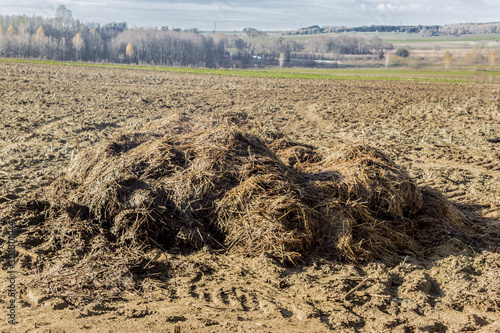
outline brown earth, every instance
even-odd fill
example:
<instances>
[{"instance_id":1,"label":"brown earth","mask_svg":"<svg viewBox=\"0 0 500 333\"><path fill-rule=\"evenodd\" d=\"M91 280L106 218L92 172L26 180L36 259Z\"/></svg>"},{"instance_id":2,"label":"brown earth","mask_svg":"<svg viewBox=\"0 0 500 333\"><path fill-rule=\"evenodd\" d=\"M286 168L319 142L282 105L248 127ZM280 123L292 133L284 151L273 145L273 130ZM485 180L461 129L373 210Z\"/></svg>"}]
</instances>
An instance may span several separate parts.
<instances>
[{"instance_id":1,"label":"brown earth","mask_svg":"<svg viewBox=\"0 0 500 333\"><path fill-rule=\"evenodd\" d=\"M420 83L400 82L298 80L189 75L141 71L0 63L0 216L4 222L0 233L1 261L0 328L1 332L71 332L76 331L143 332L173 332L176 326L182 331L219 332L273 332L374 331L425 332L500 331L500 237L500 86L484 84ZM156 253L170 262L172 271L165 285L155 286L110 299L98 296L88 304L74 304L55 290L42 290L31 285L33 267L48 261L68 265L62 258L44 258L44 252L31 250L44 238L30 223L17 237L18 265L17 326L7 323L7 245L11 207L50 183L64 172L66 166L79 152L116 134L138 131L154 121L180 113L194 117L219 115L223 113L240 115L271 129L278 128L296 140L328 149L344 143L363 143L382 149L413 176L420 185L429 185L445 193L488 237L463 244L452 238L431 256L424 258L397 254L383 261L352 263L333 262L319 257L306 258L297 266L282 263L264 254L251 258L206 251L185 255L174 253Z\"/></svg>"}]
</instances>

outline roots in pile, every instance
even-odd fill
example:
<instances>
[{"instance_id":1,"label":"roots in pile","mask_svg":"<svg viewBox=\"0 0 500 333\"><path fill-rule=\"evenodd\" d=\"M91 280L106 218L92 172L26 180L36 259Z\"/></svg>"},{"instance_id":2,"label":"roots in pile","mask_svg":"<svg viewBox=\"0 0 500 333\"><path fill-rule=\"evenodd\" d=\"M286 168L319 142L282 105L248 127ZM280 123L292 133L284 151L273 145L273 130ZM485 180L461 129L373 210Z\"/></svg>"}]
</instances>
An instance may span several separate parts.
<instances>
[{"instance_id":1,"label":"roots in pile","mask_svg":"<svg viewBox=\"0 0 500 333\"><path fill-rule=\"evenodd\" d=\"M91 148L81 153L70 165L65 175L53 183L38 200L44 203L46 220L41 223L51 242L57 244L58 251L69 249L77 254L83 262L91 255L113 253L126 248L143 251L147 249L176 250L222 249L244 255L255 255L265 252L281 259L293 261L312 252L325 254L339 259L358 260L389 257L396 253L422 253L443 242L464 232L464 216L437 191L417 186L409 176L382 152L368 146L347 146L328 154L322 153L314 147L293 142L275 133L247 131L220 120L200 122L178 119L157 124L146 132L120 136L114 140Z\"/></svg>"}]
</instances>

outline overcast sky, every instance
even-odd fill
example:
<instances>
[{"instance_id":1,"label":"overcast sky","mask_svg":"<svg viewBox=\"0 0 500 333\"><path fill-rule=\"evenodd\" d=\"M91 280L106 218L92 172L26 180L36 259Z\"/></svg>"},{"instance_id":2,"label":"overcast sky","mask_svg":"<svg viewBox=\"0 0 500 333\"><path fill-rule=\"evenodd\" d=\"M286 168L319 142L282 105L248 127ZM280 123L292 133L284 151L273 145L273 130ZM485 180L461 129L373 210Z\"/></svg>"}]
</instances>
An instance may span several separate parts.
<instances>
[{"instance_id":1,"label":"overcast sky","mask_svg":"<svg viewBox=\"0 0 500 333\"><path fill-rule=\"evenodd\" d=\"M252 27L262 30L276 30L295 29L312 25L347 26L380 25L428 25L435 24L439 25L468 22L500 22L500 0L441 0L408 0L383 1L371 0L335 0L331 1L321 0L284 1L278 0L265 1L261 0L217 0L213 1L191 0L184 1L138 0L121 0L101 1L95 0L61 1L39 0L0 0L0 15L26 14L53 17L58 6L62 4L72 11L73 17L83 22L107 23L112 22L126 22L132 27L159 27L164 26L180 28L198 28L202 30L213 30L216 23L217 30L240 30L246 27Z\"/></svg>"}]
</instances>

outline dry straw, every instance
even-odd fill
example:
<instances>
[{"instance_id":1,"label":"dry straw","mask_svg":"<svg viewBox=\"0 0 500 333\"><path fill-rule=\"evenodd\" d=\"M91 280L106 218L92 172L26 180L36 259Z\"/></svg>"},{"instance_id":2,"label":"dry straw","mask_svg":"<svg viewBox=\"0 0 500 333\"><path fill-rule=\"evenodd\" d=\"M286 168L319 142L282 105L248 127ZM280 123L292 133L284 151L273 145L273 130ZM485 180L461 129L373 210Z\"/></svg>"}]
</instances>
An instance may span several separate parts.
<instances>
[{"instance_id":1,"label":"dry straw","mask_svg":"<svg viewBox=\"0 0 500 333\"><path fill-rule=\"evenodd\" d=\"M262 127L252 128L242 115L228 114L213 119L195 120L180 116L152 123L144 132L124 135L81 152L71 163L65 175L44 190L42 200L47 208L42 226L59 254L66 253L78 263L65 271L80 271L73 288L107 273L107 290L129 289L131 271L152 271L155 264L145 259L148 251L155 248L165 251L220 249L251 256L265 252L282 260L294 262L313 252L345 260L357 261L372 258L390 258L396 253L422 254L452 237L458 237L466 233L464 216L437 191L420 187L384 153L368 146L345 146L330 154L322 154L314 147L290 141L276 130ZM63 266L43 271L39 281L60 286ZM111 272L100 272L98 276L92 262L104 262ZM112 255L116 259L110 264Z\"/></svg>"}]
</instances>

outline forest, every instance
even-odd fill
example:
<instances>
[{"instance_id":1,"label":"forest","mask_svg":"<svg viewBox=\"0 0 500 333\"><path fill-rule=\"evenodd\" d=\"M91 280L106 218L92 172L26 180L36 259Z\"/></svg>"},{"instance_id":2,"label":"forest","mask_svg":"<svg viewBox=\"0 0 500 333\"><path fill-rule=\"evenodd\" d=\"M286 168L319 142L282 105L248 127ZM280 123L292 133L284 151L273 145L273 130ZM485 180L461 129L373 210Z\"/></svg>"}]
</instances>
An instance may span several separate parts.
<instances>
[{"instance_id":1,"label":"forest","mask_svg":"<svg viewBox=\"0 0 500 333\"><path fill-rule=\"evenodd\" d=\"M250 27L242 30L242 34L217 34L207 36L194 29L187 30L171 29L165 26L158 29L129 28L125 22L115 22L103 25L83 23L74 18L70 10L61 4L53 18L18 16L0 16L0 57L11 58L44 59L49 60L118 63L132 63L165 66L185 66L215 68L220 67L244 67L252 65L276 65L292 59L308 60L345 54L382 54L384 49L391 49L392 45L382 43L381 39L377 37L369 39L345 36L333 37L318 36L305 41L298 41L281 37L269 37L266 33Z\"/></svg>"},{"instance_id":2,"label":"forest","mask_svg":"<svg viewBox=\"0 0 500 333\"><path fill-rule=\"evenodd\" d=\"M338 60L344 55L374 55L382 60L388 51L394 49L392 44L383 42L380 37L358 37L346 35L333 36L319 33L346 31L392 31L393 26L384 26L356 28L322 28L315 26L304 28L296 32L287 32L280 36L268 36L265 32L249 27L238 33L230 34L218 33L204 34L196 29L182 30L164 26L160 28L131 28L124 22L114 22L106 24L83 23L73 17L72 12L61 4L57 9L54 17L47 18L38 16L29 17L25 15L11 16L0 16L0 58L14 58L105 63L122 63L164 66L203 67L207 68L263 66L282 66L286 63L298 63L302 66L313 64L313 60ZM427 26L408 27L407 31L434 34L438 31L443 31L449 34L475 31L479 32L485 29L496 30L496 24L483 25ZM315 34L306 40L291 38L286 38L286 34Z\"/></svg>"},{"instance_id":3,"label":"forest","mask_svg":"<svg viewBox=\"0 0 500 333\"><path fill-rule=\"evenodd\" d=\"M320 58L324 54L378 54L393 46L384 44L379 38L368 39L344 36L334 37L319 36L306 41L298 41L281 37L270 37L265 33L254 28L243 29L242 36L229 34L214 34L213 37L201 34L197 29L184 30L165 27L158 29L129 28L125 22L115 22L104 25L82 23L74 18L71 12L64 6L59 6L53 18L18 16L0 16L0 57L9 58L47 59L48 60L145 64L164 66L187 66L212 68L223 67L245 67L257 63L261 65L274 65L293 58L306 60Z\"/></svg>"},{"instance_id":4,"label":"forest","mask_svg":"<svg viewBox=\"0 0 500 333\"><path fill-rule=\"evenodd\" d=\"M32 58L63 61L105 62L116 63L143 63L170 66L190 66L217 67L225 51L223 42L216 42L211 38L201 35L195 31L184 31L163 29L159 30L143 29L129 29L126 23L122 22L118 23L114 22L105 25L93 24L85 24L73 18L71 11L62 5L57 8L55 17L50 18L19 16L0 16L0 56L8 58Z\"/></svg>"},{"instance_id":5,"label":"forest","mask_svg":"<svg viewBox=\"0 0 500 333\"><path fill-rule=\"evenodd\" d=\"M317 25L302 28L295 30L285 32L286 35L309 35L330 33L363 32L361 33L374 32L410 33L418 33L429 36L435 36L439 35L443 36L459 36L471 34L495 34L500 32L500 23L496 22L491 23L477 23L451 24L442 26L436 25L414 25L410 26L396 25L376 25L357 27L335 26L325 26L321 27Z\"/></svg>"}]
</instances>

